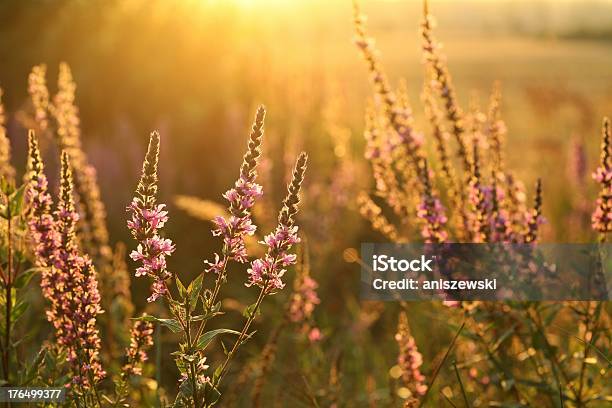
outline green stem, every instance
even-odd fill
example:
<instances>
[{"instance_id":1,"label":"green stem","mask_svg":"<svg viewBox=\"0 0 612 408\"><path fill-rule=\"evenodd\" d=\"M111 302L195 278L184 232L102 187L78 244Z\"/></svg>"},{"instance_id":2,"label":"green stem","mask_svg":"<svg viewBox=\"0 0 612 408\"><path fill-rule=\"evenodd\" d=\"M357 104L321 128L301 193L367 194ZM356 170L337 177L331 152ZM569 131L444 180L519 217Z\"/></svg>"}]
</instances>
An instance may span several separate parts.
<instances>
[{"instance_id":1,"label":"green stem","mask_svg":"<svg viewBox=\"0 0 612 408\"><path fill-rule=\"evenodd\" d=\"M468 399L463 383L463 382L459 373L456 362L454 362L453 365L456 376L458 380L463 397L466 408L470 408L471 406Z\"/></svg>"},{"instance_id":2,"label":"green stem","mask_svg":"<svg viewBox=\"0 0 612 408\"><path fill-rule=\"evenodd\" d=\"M584 401L584 380L589 352L591 347L586 346L584 350L583 360L582 360L579 378L579 383L578 392L576 398L576 402L578 408L582 407L586 405ZM584 326L585 324L585 337L591 330L591 336L588 344L592 344L595 340L597 325L593 329L592 324L593 322L591 312L591 302L587 302L586 306L585 319Z\"/></svg>"},{"instance_id":3,"label":"green stem","mask_svg":"<svg viewBox=\"0 0 612 408\"><path fill-rule=\"evenodd\" d=\"M157 384L156 395L156 406L157 408L161 407L160 391L159 391L162 379L161 373L162 359L161 328L163 327L158 323L156 324L155 341L156 352L155 375Z\"/></svg>"},{"instance_id":4,"label":"green stem","mask_svg":"<svg viewBox=\"0 0 612 408\"><path fill-rule=\"evenodd\" d=\"M91 370L88 370L88 374L89 380L93 389L95 398L95 402L97 403L97 406L101 408L102 406L100 395L93 377Z\"/></svg>"},{"instance_id":5,"label":"green stem","mask_svg":"<svg viewBox=\"0 0 612 408\"><path fill-rule=\"evenodd\" d=\"M265 283L260 292L257 300L253 309L251 313L248 317L242 330L237 340L229 353L228 353L217 378L213 383L213 388L216 388L220 383L222 379L225 374L229 364L232 359L237 351L239 347L244 340L250 326L254 320L258 310L266 294L267 283Z\"/></svg>"},{"instance_id":6,"label":"green stem","mask_svg":"<svg viewBox=\"0 0 612 408\"><path fill-rule=\"evenodd\" d=\"M186 312L185 332L189 353L193 353L193 347L191 333L191 314L190 307L188 299L185 303L185 314ZM194 408L198 408L198 397L197 382L195 362L191 361L189 362L190 372L190 379L192 384Z\"/></svg>"},{"instance_id":7,"label":"green stem","mask_svg":"<svg viewBox=\"0 0 612 408\"><path fill-rule=\"evenodd\" d=\"M186 321L183 321L178 314L173 313L177 320L181 326L186 338L187 342L188 349L191 353L192 349L191 324L191 317L190 306L186 300L185 305ZM197 382L195 366L194 361L189 363L190 368L190 372L189 376L192 384L193 390L193 404L194 408L198 408L198 403ZM169 303L175 302L173 298L170 290L168 286L167 282L164 282Z\"/></svg>"},{"instance_id":8,"label":"green stem","mask_svg":"<svg viewBox=\"0 0 612 408\"><path fill-rule=\"evenodd\" d=\"M544 351L550 362L552 367L556 367L559 373L570 390L576 395L576 391L570 380L568 375L563 368L553 347L548 340L541 315L537 306L532 309L531 308L526 311L529 318L534 324L538 332L539 332L544 343ZM536 334L532 330L531 332L532 336ZM533 309L533 313L529 312Z\"/></svg>"},{"instance_id":9,"label":"green stem","mask_svg":"<svg viewBox=\"0 0 612 408\"><path fill-rule=\"evenodd\" d=\"M218 296L222 283L225 278L226 270L229 259L227 255L224 252L222 267L218 274L212 294L208 304L205 306L210 310L214 305ZM197 331L196 339L201 336L205 328L208 319L206 319L201 322L199 327Z\"/></svg>"},{"instance_id":10,"label":"green stem","mask_svg":"<svg viewBox=\"0 0 612 408\"><path fill-rule=\"evenodd\" d=\"M7 225L7 233L8 237L7 248L7 255L8 259L7 274L5 285L6 296L5 298L6 302L5 343L3 358L4 370L4 379L8 385L9 381L10 359L11 320L12 308L12 271L13 267L12 258L12 230L11 215L9 210ZM9 209L10 205L7 205L7 209Z\"/></svg>"}]
</instances>

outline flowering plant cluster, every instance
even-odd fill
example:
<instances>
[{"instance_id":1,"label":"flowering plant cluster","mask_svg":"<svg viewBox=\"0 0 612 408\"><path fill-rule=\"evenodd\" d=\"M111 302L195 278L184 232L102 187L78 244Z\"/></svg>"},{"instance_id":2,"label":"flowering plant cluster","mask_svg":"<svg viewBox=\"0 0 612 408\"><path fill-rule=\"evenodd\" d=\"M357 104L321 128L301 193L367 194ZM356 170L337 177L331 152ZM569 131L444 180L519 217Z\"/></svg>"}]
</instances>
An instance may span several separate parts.
<instances>
[{"instance_id":1,"label":"flowering plant cluster","mask_svg":"<svg viewBox=\"0 0 612 408\"><path fill-rule=\"evenodd\" d=\"M76 227L79 217L74 204L72 173L68 156L64 151L61 156L61 167L59 201L56 209L52 212L53 200L48 190L48 184L36 137L31 131L28 138L29 146L27 182L25 186L25 198L28 208L28 226L37 266L42 269L41 286L43 295L49 303L46 314L55 331L56 347L68 364L66 368L70 379L66 386L73 390L77 398L92 406L100 406L102 402L98 387L107 374L102 366L100 333L97 324L99 315L103 313L98 285L96 269L89 257L81 252L76 232ZM128 366L134 367L126 373L136 375L141 373L138 365L146 359L145 349L150 345L150 332L137 330L132 335L132 346L127 350Z\"/></svg>"},{"instance_id":2,"label":"flowering plant cluster","mask_svg":"<svg viewBox=\"0 0 612 408\"><path fill-rule=\"evenodd\" d=\"M15 171L10 164L10 145L5 133L3 110L0 104L0 198L0 224L7 233L2 242L8 249L8 269L0 268L2 318L0 348L2 378L5 384L33 384L62 386L67 389L67 405L81 407L128 406L133 403L152 403L161 396L146 391L147 378L150 373L148 350L153 346L155 326L168 328L180 336L179 349L172 354L180 374L175 406L208 407L215 405L221 397L220 384L239 348L254 335L250 330L264 298L284 288L283 278L288 268L297 262L291 248L300 242L296 218L307 161L306 153L299 154L279 215L277 227L262 240L268 251L255 259L247 251L246 241L254 236L256 229L251 212L257 198L262 196L262 187L256 183L265 114L263 106L258 109L238 180L223 196L229 202L228 215L215 217L212 233L223 240L223 249L189 285L183 285L181 278L168 267L167 260L175 251L175 244L162 233L169 218L165 204L157 203L160 136L156 131L151 134L140 180L134 197L127 207L129 215L127 226L138 245L128 256L138 264L133 275L151 279L151 291L147 304L162 300L167 304L170 319L144 314L126 327L124 319L130 316L129 286L118 289L114 286L127 281L109 277L110 273L121 274L127 270L123 260L124 250L119 246L114 250L109 247L103 205L100 200L94 172L81 148L78 111L74 103L74 85L67 64L60 67L57 96L51 98L46 87L44 66L35 66L29 79L34 115L21 118L45 135L52 134L61 150L59 192L56 203L51 191L38 141L33 129L28 134L28 161L24 185L14 188ZM23 372L15 373L19 366L15 325L28 305L16 297L38 271L48 321L53 329L53 342L44 345L31 367L26 366ZM208 320L221 314L220 289L227 279L227 268L230 261L242 264L249 262L243 284L259 288L257 300L244 311L245 320L241 330L223 329L205 330ZM233 346L212 373L206 347L219 335L236 336ZM104 301L103 296L114 293L124 302ZM214 287L206 288L206 277L214 278ZM22 273L21 265L29 263L36 266Z\"/></svg>"},{"instance_id":3,"label":"flowering plant cluster","mask_svg":"<svg viewBox=\"0 0 612 408\"><path fill-rule=\"evenodd\" d=\"M239 175L234 187L222 195L229 203L229 220L220 216L214 218L213 235L223 237L223 249L221 255L215 254L213 262L207 261L208 268L186 287L178 276L167 269L166 259L175 249L171 239L161 238L161 229L169 219L164 204L157 204L157 180L160 137L157 132L152 132L135 198L127 208L131 216L128 226L138 244L137 250L132 252L131 258L139 263L135 276L148 276L152 281L152 294L148 299L149 303L163 298L168 305L171 318L160 318L148 315L141 317L142 322L157 322L180 334L179 351L173 353L177 367L181 373L179 391L175 401L177 406L208 407L216 404L221 395L219 386L239 348L251 335L249 330L265 297L273 294L284 287L282 278L287 268L295 263L297 257L289 251L299 240L295 217L298 211L299 195L306 167L307 157L305 153L299 155L278 219L276 230L265 237L263 242L269 249L262 258L253 260L248 270L246 287L256 286L260 288L257 300L245 310L245 321L241 330L223 329L205 330L208 321L221 313L218 298L222 284L227 280L226 273L229 260L244 264L248 259L244 238L253 235L256 229L251 217L251 210L257 197L261 196L263 188L255 183L257 174L256 169L262 140L265 110L259 107ZM237 337L225 358L211 374L208 370L211 365L205 351L214 338L223 334L231 334ZM204 280L206 276L215 276L215 283L212 290L205 289Z\"/></svg>"},{"instance_id":4,"label":"flowering plant cluster","mask_svg":"<svg viewBox=\"0 0 612 408\"><path fill-rule=\"evenodd\" d=\"M333 106L344 93L325 83L325 97L291 84L286 117L317 115L303 124L290 119L291 137L267 135L264 151L265 108L257 109L236 179L219 198L221 203L182 196L173 203L212 223L211 233L218 246L205 254L203 270L190 276L177 261L179 236L168 237L171 208L160 186L161 133L152 131L133 198L121 196L121 189L114 190L128 217L120 222L134 240L128 248L110 236L97 176L108 176L102 169L98 173L83 148L76 87L68 64L60 63L56 85L51 93L48 87L46 65L36 65L28 78L29 98L10 123L0 102L0 387L62 387L66 400L56 405L80 408L147 406L205 408L219 406L402 406L604 407L612 392L609 379L611 332L608 304L603 302L459 302L385 304L358 301L354 285L344 277L361 261L355 245L364 238L363 223L353 222L361 214L373 230L393 242L527 244L525 254L500 254L519 257L530 271L539 270L538 260L528 251L551 234L545 223L544 214L560 219L556 204L577 210L577 204L554 199L555 186L534 177L531 191L517 177L505 156L506 140L511 140L502 117L502 88L494 83L490 99L483 110L475 97L466 110L434 33L435 23L425 0L419 38L423 52L424 82L420 93L426 128L421 129L410 99L412 83L402 82L397 87L387 77L373 40L366 35L365 21L356 6L355 45L363 55L374 90L365 113L365 160L354 160L353 116ZM609 121L604 118L600 156L593 177L599 196L592 203L587 176L589 150L579 141L572 146L572 198L580 202L580 211L576 211L585 238L599 237L596 245L598 274L587 284L606 292L605 256L608 234L612 230L612 146ZM21 186L12 162L8 128L28 131L28 160ZM316 146L317 175L304 184L308 158L300 146ZM151 286L133 303L130 281ZM270 188L274 177L286 178L287 190ZM299 215L302 194L309 198L308 211ZM533 288L539 283L532 275L520 277ZM281 155L287 162L280 166L271 165Z\"/></svg>"},{"instance_id":5,"label":"flowering plant cluster","mask_svg":"<svg viewBox=\"0 0 612 408\"><path fill-rule=\"evenodd\" d=\"M355 3L355 42L367 65L374 91L374 99L366 113L366 159L370 162L374 183L373 193L362 192L358 199L362 214L376 230L393 242L420 241L427 243L465 242L478 243L492 242L533 244L541 238L540 226L544 223L542 181L537 180L532 207L526 204L526 190L505 164L504 149L507 129L501 117L501 92L498 84L494 85L487 112L483 114L475 103L466 114L461 107L443 54L433 32L435 24L425 0L421 32L425 76L422 99L431 137L425 137L415 127L405 87L392 88L387 79L373 42L365 33L365 20ZM463 363L454 366L459 385L446 393L462 395L467 407L474 392L481 401L500 399L522 405L537 397L543 388L559 390L561 401L572 401L578 406L585 406L596 394L587 395L585 383L601 383L602 375L584 370L589 352L574 355L573 362L560 362L546 336L557 313L578 319L591 336L601 332L605 322L598 302L578 305L567 302L553 306L554 312L543 304L489 304L485 302L442 302L449 312L460 310L466 322L459 329L443 360L433 367L429 385L421 371L423 359L407 329L410 306L403 303L396 338L399 348L398 367L406 392L399 393L406 406L424 406L436 377L452 350ZM592 218L592 228L600 234L600 242L605 242L611 223L610 122L604 120L601 162L593 176L602 186ZM534 356L536 368L541 374L553 372L553 376L539 375L537 379L524 378L523 373L507 368L520 366L520 351L524 346ZM496 374L472 385L467 392L462 383L461 371L466 371L473 380L480 371ZM471 340L454 345L460 333ZM532 266L531 254L517 255ZM554 377L579 379L561 384ZM434 158L428 154L427 145L430 140L433 145ZM497 329L506 326L513 328L504 333ZM606 286L601 278L596 284ZM533 335L543 340L544 346Z\"/></svg>"}]
</instances>

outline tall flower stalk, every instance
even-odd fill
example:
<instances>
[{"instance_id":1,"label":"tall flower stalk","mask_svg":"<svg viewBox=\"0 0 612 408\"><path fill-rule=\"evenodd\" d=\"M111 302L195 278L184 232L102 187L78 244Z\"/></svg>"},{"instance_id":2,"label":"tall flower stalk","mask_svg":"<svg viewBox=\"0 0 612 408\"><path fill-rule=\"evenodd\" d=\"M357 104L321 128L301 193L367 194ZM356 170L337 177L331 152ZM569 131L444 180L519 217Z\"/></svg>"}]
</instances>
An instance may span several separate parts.
<instances>
[{"instance_id":1,"label":"tall flower stalk","mask_svg":"<svg viewBox=\"0 0 612 408\"><path fill-rule=\"evenodd\" d=\"M433 35L433 29L435 26L435 21L433 17L429 12L428 1L424 0L424 8L423 19L421 25L422 47L425 60L432 73L432 88L435 89L444 102L444 106L447 120L450 122L452 131L458 146L457 156L461 159L465 170L469 169L468 147L465 138L465 132L466 132L462 110L459 105L451 76L445 63L444 59L439 50L440 46Z\"/></svg>"},{"instance_id":2,"label":"tall flower stalk","mask_svg":"<svg viewBox=\"0 0 612 408\"><path fill-rule=\"evenodd\" d=\"M152 279L151 294L146 301L153 302L160 297L169 295L167 281L172 278L172 274L168 271L165 258L174 252L175 247L171 240L163 238L158 233L168 220L168 214L165 208L165 204L157 204L157 171L159 155L160 139L159 133L153 131L150 136L149 144L143 165L141 177L136 190L135 196L127 209L131 216L128 226L135 240L139 243L137 248L129 256L141 265L136 269L136 277L147 276Z\"/></svg>"},{"instance_id":3,"label":"tall flower stalk","mask_svg":"<svg viewBox=\"0 0 612 408\"><path fill-rule=\"evenodd\" d=\"M431 184L431 176L427 162L424 158L422 165L422 172L421 177L424 188L423 196L418 208L417 215L422 221L421 234L426 243L441 243L446 242L448 238L448 234L445 229L445 225L448 220L445 214L445 210L440 200L435 193Z\"/></svg>"},{"instance_id":4,"label":"tall flower stalk","mask_svg":"<svg viewBox=\"0 0 612 408\"><path fill-rule=\"evenodd\" d=\"M525 234L524 239L525 243L533 243L537 241L538 237L538 233L539 227L544 221L542 214L542 184L541 179L538 179L536 186L536 195L534 201L534 205L532 209L527 213L527 225Z\"/></svg>"},{"instance_id":5,"label":"tall flower stalk","mask_svg":"<svg viewBox=\"0 0 612 408\"><path fill-rule=\"evenodd\" d=\"M130 341L129 345L125 350L125 364L121 367L121 371L118 379L116 382L115 394L116 394L114 406L125 406L126 399L130 391L129 384L129 379L132 377L141 376L143 372L143 365L148 359L147 351L153 346L153 336L154 328L152 323L147 321L137 320L133 322L130 332Z\"/></svg>"},{"instance_id":6,"label":"tall flower stalk","mask_svg":"<svg viewBox=\"0 0 612 408\"><path fill-rule=\"evenodd\" d=\"M13 182L15 177L15 170L11 164L11 148L6 129L6 118L4 108L2 101L3 92L0 88L0 177L2 177L9 182Z\"/></svg>"},{"instance_id":7,"label":"tall flower stalk","mask_svg":"<svg viewBox=\"0 0 612 408\"><path fill-rule=\"evenodd\" d=\"M612 231L612 146L611 136L610 123L608 118L604 118L602 129L602 136L600 164L592 176L601 186L596 208L592 216L592 221L593 229L599 233L599 241L603 243L607 241L607 234Z\"/></svg>"},{"instance_id":8,"label":"tall flower stalk","mask_svg":"<svg viewBox=\"0 0 612 408\"><path fill-rule=\"evenodd\" d=\"M107 375L101 365L99 356L101 347L99 333L96 323L98 315L102 313L95 269L89 257L80 253L76 236L76 223L79 217L74 205L72 175L67 154L63 151L61 159L60 191L57 209L51 214L52 201L47 189L47 182L35 137L31 132L29 139L29 164L30 184L28 188L28 199L31 209L29 225L37 258L38 265L45 268L41 284L44 296L48 301L47 318L53 325L57 342L66 353L72 376L72 384L81 396L100 406L99 396L95 385Z\"/></svg>"},{"instance_id":9,"label":"tall flower stalk","mask_svg":"<svg viewBox=\"0 0 612 408\"><path fill-rule=\"evenodd\" d=\"M425 378L420 370L423 360L421 353L419 352L415 341L410 332L407 316L405 312L401 312L399 316L397 331L395 338L399 350L397 360L398 365L401 370L401 377L403 385L411 391L412 398L416 398L424 395L428 388L425 382Z\"/></svg>"},{"instance_id":10,"label":"tall flower stalk","mask_svg":"<svg viewBox=\"0 0 612 408\"><path fill-rule=\"evenodd\" d=\"M261 105L257 111L249 138L247 149L244 155L239 176L233 188L224 193L223 197L229 202L229 217L216 216L213 220L215 227L212 232L214 236L220 236L223 240L223 246L221 254L214 254L214 261L206 261L207 267L206 272L217 274L214 288L208 304L209 308L215 304L221 287L226 280L226 273L228 262L232 260L242 263L248 262L245 239L255 233L256 227L253 223L251 214L256 199L263 194L262 187L256 183L258 162L261 155L261 147L264 131L265 108Z\"/></svg>"}]
</instances>

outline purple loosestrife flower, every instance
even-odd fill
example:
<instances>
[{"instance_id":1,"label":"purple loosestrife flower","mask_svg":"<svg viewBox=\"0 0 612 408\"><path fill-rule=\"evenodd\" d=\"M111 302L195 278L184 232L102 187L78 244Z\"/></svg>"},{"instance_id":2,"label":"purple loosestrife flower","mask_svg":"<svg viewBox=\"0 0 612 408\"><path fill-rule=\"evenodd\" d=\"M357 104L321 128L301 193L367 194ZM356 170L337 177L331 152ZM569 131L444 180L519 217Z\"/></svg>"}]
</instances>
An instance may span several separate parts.
<instances>
[{"instance_id":1,"label":"purple loosestrife flower","mask_svg":"<svg viewBox=\"0 0 612 408\"><path fill-rule=\"evenodd\" d=\"M298 278L294 292L291 297L289 309L289 318L292 322L297 323L303 322L311 317L317 304L319 304L320 300L317 294L318 283L312 278L308 274L304 273Z\"/></svg>"},{"instance_id":2,"label":"purple loosestrife flower","mask_svg":"<svg viewBox=\"0 0 612 408\"><path fill-rule=\"evenodd\" d=\"M574 137L571 142L570 149L568 172L568 176L571 182L575 184L580 189L587 173L587 157L585 143L577 137Z\"/></svg>"},{"instance_id":3,"label":"purple loosestrife flower","mask_svg":"<svg viewBox=\"0 0 612 408\"><path fill-rule=\"evenodd\" d=\"M90 386L106 376L99 359L100 345L99 333L96 325L97 315L102 313L95 269L89 257L80 255L75 232L75 227L79 217L74 208L72 174L66 153L62 151L60 200L53 218L50 214L51 198L47 190L46 178L43 172L43 165L34 135L30 132L29 141L29 177L28 200L30 207L29 227L33 238L38 265L45 268L41 284L44 297L51 303L45 314L54 327L57 343L67 351L67 359L71 365L74 385Z\"/></svg>"},{"instance_id":4,"label":"purple loosestrife flower","mask_svg":"<svg viewBox=\"0 0 612 408\"><path fill-rule=\"evenodd\" d=\"M391 223L383 213L381 208L376 204L366 192L359 192L357 199L357 203L359 207L359 211L362 216L371 223L372 227L393 242L405 242L404 238L400 236L399 232L395 226Z\"/></svg>"},{"instance_id":5,"label":"purple loosestrife flower","mask_svg":"<svg viewBox=\"0 0 612 408\"><path fill-rule=\"evenodd\" d=\"M421 36L423 41L422 45L425 62L431 73L431 86L443 100L446 113L446 118L450 123L452 128L452 132L459 147L457 154L461 160L465 170L469 169L468 149L465 137L465 127L463 113L459 105L450 73L449 73L444 56L440 50L442 48L434 36L433 30L435 26L435 19L429 13L428 3L425 0L423 11L423 20L421 23Z\"/></svg>"},{"instance_id":6,"label":"purple loosestrife flower","mask_svg":"<svg viewBox=\"0 0 612 408\"><path fill-rule=\"evenodd\" d=\"M405 386L418 395L424 395L428 388L425 382L425 378L420 371L420 367L423 362L422 356L417 347L415 340L411 335L407 317L405 311L399 315L398 330L395 337L399 349L398 358L398 365L402 371L402 380Z\"/></svg>"},{"instance_id":7,"label":"purple loosestrife flower","mask_svg":"<svg viewBox=\"0 0 612 408\"><path fill-rule=\"evenodd\" d=\"M40 130L43 131L47 130L48 124L49 94L46 82L46 66L42 64L33 67L28 79L28 91L31 97L34 110L34 120L38 125Z\"/></svg>"},{"instance_id":8,"label":"purple loosestrife flower","mask_svg":"<svg viewBox=\"0 0 612 408\"><path fill-rule=\"evenodd\" d=\"M394 131L397 138L414 164L416 165L422 156L423 135L415 131L412 112L409 106L400 102L390 86L386 76L376 54L377 52L373 40L367 36L365 29L365 17L361 15L357 2L354 2L354 10L355 44L360 50L368 68L377 99L381 106L390 126Z\"/></svg>"},{"instance_id":9,"label":"purple loosestrife flower","mask_svg":"<svg viewBox=\"0 0 612 408\"><path fill-rule=\"evenodd\" d=\"M322 334L319 328L315 326L314 318L313 314L316 306L321 303L317 293L318 283L310 275L309 253L306 246L301 251L300 263L298 265L293 284L293 288L286 314L288 320L296 325L298 334L313 343L322 339Z\"/></svg>"},{"instance_id":10,"label":"purple loosestrife flower","mask_svg":"<svg viewBox=\"0 0 612 408\"><path fill-rule=\"evenodd\" d=\"M152 294L147 299L148 303L166 295L168 291L166 281L173 276L167 269L166 258L174 252L175 247L171 240L160 237L159 230L164 226L168 219L168 214L164 204L157 204L157 174L160 140L159 134L155 131L151 133L147 152L144 160L142 174L133 199L127 209L132 217L127 224L135 240L139 243L137 249L130 254L131 259L141 264L136 271L135 276L150 276L153 280L151 288Z\"/></svg>"},{"instance_id":11,"label":"purple loosestrife flower","mask_svg":"<svg viewBox=\"0 0 612 408\"><path fill-rule=\"evenodd\" d=\"M317 293L318 283L310 276L308 262L302 258L302 263L295 277L293 291L287 311L287 316L290 321L298 326L298 333L306 338L312 343L322 340L322 334L319 328L314 325L313 313L320 300Z\"/></svg>"},{"instance_id":12,"label":"purple loosestrife flower","mask_svg":"<svg viewBox=\"0 0 612 408\"><path fill-rule=\"evenodd\" d=\"M53 217L51 213L52 199L48 191L48 181L44 171L44 167L34 132L30 131L28 135L28 160L26 180L28 184L26 198L29 208L29 216L28 225L36 258L36 265L43 268L41 286L44 293L50 294L54 291L53 278L54 271L51 267L60 246L60 238L55 228Z\"/></svg>"},{"instance_id":13,"label":"purple loosestrife flower","mask_svg":"<svg viewBox=\"0 0 612 408\"><path fill-rule=\"evenodd\" d=\"M260 147L262 141L265 112L264 106L260 106L257 111L255 121L253 125L248 144L248 148L243 158L239 176L234 187L222 195L229 203L229 219L219 216L214 218L215 227L212 232L214 236L222 236L224 244L223 250L224 260L220 261L217 253L214 262L205 262L209 265L208 272L221 273L227 260L234 260L241 263L247 262L247 251L245 245L245 237L254 235L256 228L252 221L251 211L256 199L262 195L262 187L255 183L257 175L256 169L261 152Z\"/></svg>"},{"instance_id":14,"label":"purple loosestrife flower","mask_svg":"<svg viewBox=\"0 0 612 408\"><path fill-rule=\"evenodd\" d=\"M602 187L597 200L597 206L592 216L592 228L600 233L599 241L605 242L606 238L606 234L612 231L612 162L610 132L609 118L604 118L602 132L601 161L600 165L593 174L593 177Z\"/></svg>"},{"instance_id":15,"label":"purple loosestrife flower","mask_svg":"<svg viewBox=\"0 0 612 408\"><path fill-rule=\"evenodd\" d=\"M501 110L502 94L501 83L496 81L493 85L489 103L489 107L487 117L486 133L493 153L492 160L493 171L497 174L504 171L505 167L503 151L504 141L507 130L505 123L501 118Z\"/></svg>"},{"instance_id":16,"label":"purple loosestrife flower","mask_svg":"<svg viewBox=\"0 0 612 408\"><path fill-rule=\"evenodd\" d=\"M272 294L284 287L282 279L287 267L296 263L296 255L288 253L292 246L300 241L297 235L298 227L294 225L296 215L298 211L299 193L304 177L307 160L307 156L303 151L298 158L293 172L293 176L288 188L288 192L279 215L277 228L274 232L266 236L263 242L269 247L265 256L252 262L248 272L247 287L255 285L263 289L266 294Z\"/></svg>"},{"instance_id":17,"label":"purple loosestrife flower","mask_svg":"<svg viewBox=\"0 0 612 408\"><path fill-rule=\"evenodd\" d=\"M448 237L448 233L443 229L448 220L445 214L445 210L440 200L436 195L431 185L431 175L427 164L427 160L423 158L421 168L421 179L424 189L422 199L417 209L417 216L424 221L423 225L421 229L421 234L426 243L441 243L447 241Z\"/></svg>"},{"instance_id":18,"label":"purple loosestrife flower","mask_svg":"<svg viewBox=\"0 0 612 408\"><path fill-rule=\"evenodd\" d=\"M55 215L58 231L61 238L61 248L58 254L57 266L61 274L60 281L64 281L65 286L61 297L54 299L53 307L48 313L48 318L55 326L58 336L58 342L68 348L68 360L72 363L75 374L73 382L87 386L92 386L91 381L96 382L105 377L106 373L102 369L99 359L100 345L99 331L96 326L97 315L103 313L100 304L101 299L98 289L96 271L89 257L80 255L76 235L76 223L79 218L74 206L72 172L70 168L68 155L62 151L61 170L60 200Z\"/></svg>"},{"instance_id":19,"label":"purple loosestrife flower","mask_svg":"<svg viewBox=\"0 0 612 408\"><path fill-rule=\"evenodd\" d=\"M134 322L132 329L131 328L130 345L126 350L127 362L123 367L123 375L142 375L142 364L148 359L146 351L153 345L152 335L154 331L152 323L139 320Z\"/></svg>"},{"instance_id":20,"label":"purple loosestrife flower","mask_svg":"<svg viewBox=\"0 0 612 408\"><path fill-rule=\"evenodd\" d=\"M491 193L490 189L483 185L481 175L477 142L474 141L473 154L473 159L471 165L471 174L469 182L469 191L468 196L471 209L468 215L468 222L472 238L472 242L477 243L487 242L488 236L488 232L487 217L491 202Z\"/></svg>"},{"instance_id":21,"label":"purple loosestrife flower","mask_svg":"<svg viewBox=\"0 0 612 408\"><path fill-rule=\"evenodd\" d=\"M426 64L429 68L432 75L431 86L443 100L446 113L446 117L452 126L452 132L458 145L458 156L462 161L465 170L470 169L467 144L465 138L465 128L463 114L458 102L451 76L449 72L443 55L440 50L441 47L435 38L433 32L435 21L433 17L429 14L428 4L425 0L424 5L424 13L421 25L422 47Z\"/></svg>"},{"instance_id":22,"label":"purple loosestrife flower","mask_svg":"<svg viewBox=\"0 0 612 408\"><path fill-rule=\"evenodd\" d=\"M512 240L512 234L508 211L501 204L505 199L504 190L498 187L495 172L493 173L493 185L491 189L491 198L492 206L489 218L490 241L495 242L508 242Z\"/></svg>"},{"instance_id":23,"label":"purple loosestrife flower","mask_svg":"<svg viewBox=\"0 0 612 408\"><path fill-rule=\"evenodd\" d=\"M538 237L538 230L540 225L544 223L544 218L542 215L542 186L541 179L538 179L536 186L536 195L534 205L532 209L528 211L526 215L527 225L526 231L524 237L524 243L535 243Z\"/></svg>"}]
</instances>

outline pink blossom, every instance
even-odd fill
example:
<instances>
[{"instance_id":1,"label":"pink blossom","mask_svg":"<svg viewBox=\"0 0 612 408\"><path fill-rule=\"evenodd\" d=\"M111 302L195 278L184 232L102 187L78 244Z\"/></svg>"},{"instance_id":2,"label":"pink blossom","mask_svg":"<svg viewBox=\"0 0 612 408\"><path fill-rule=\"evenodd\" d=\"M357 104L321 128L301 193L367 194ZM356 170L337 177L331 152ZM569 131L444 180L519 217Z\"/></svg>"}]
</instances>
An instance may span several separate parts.
<instances>
[{"instance_id":1,"label":"pink blossom","mask_svg":"<svg viewBox=\"0 0 612 408\"><path fill-rule=\"evenodd\" d=\"M245 237L254 235L256 228L252 221L251 212L257 198L263 195L262 187L255 182L257 175L256 169L260 155L260 146L263 135L263 122L265 114L264 108L260 107L257 112L254 125L250 136L247 150L243 158L239 176L232 189L225 192L223 196L229 203L229 218L218 216L212 220L215 227L212 231L212 235L222 237L224 245L222 254L225 259L219 267L214 267L218 262L205 262L210 266L206 271L216 273L222 273L227 260L234 260L241 263L248 262L248 256L245 245ZM216 259L219 254L215 254Z\"/></svg>"},{"instance_id":2,"label":"pink blossom","mask_svg":"<svg viewBox=\"0 0 612 408\"><path fill-rule=\"evenodd\" d=\"M267 294L272 294L286 286L281 279L286 272L286 268L295 263L296 258L290 254L291 247L300 241L297 234L298 228L294 224L296 215L298 211L299 193L305 172L307 159L306 153L302 153L298 158L283 206L279 214L278 225L274 232L265 236L262 243L268 245L268 251L264 257L253 261L248 271L247 287L258 286Z\"/></svg>"},{"instance_id":3,"label":"pink blossom","mask_svg":"<svg viewBox=\"0 0 612 408\"><path fill-rule=\"evenodd\" d=\"M314 327L309 331L308 336L308 338L311 343L314 343L319 341L322 340L323 337L321 332L319 328L315 327Z\"/></svg>"},{"instance_id":4,"label":"pink blossom","mask_svg":"<svg viewBox=\"0 0 612 408\"><path fill-rule=\"evenodd\" d=\"M41 285L43 295L49 303L46 313L47 318L53 325L57 342L65 351L71 367L73 384L89 386L105 377L99 358L100 346L99 332L96 326L97 315L102 313L95 268L88 257L80 254L76 239L75 228L78 217L74 207L72 175L67 154L62 152L60 200L56 211L51 215L51 197L47 190L47 182L36 140L33 134L29 134L29 163L30 179L27 192L27 198L31 211L28 223L37 257L37 265L44 268Z\"/></svg>"},{"instance_id":5,"label":"pink blossom","mask_svg":"<svg viewBox=\"0 0 612 408\"><path fill-rule=\"evenodd\" d=\"M130 344L126 351L127 362L122 369L124 375L142 375L142 364L147 361L148 357L146 352L153 344L153 340L152 336L153 332L153 327L152 323L138 320L134 322L134 324L131 330L130 340Z\"/></svg>"},{"instance_id":6,"label":"pink blossom","mask_svg":"<svg viewBox=\"0 0 612 408\"><path fill-rule=\"evenodd\" d=\"M285 273L287 267L295 263L296 258L290 254L288 252L294 244L299 242L297 235L297 227L290 227L283 225L279 225L274 233L266 236L262 242L268 245L268 253L261 259L254 260L248 270L249 279L245 286L249 287L255 285L265 289L266 293L273 293L281 289L285 286L281 279Z\"/></svg>"},{"instance_id":7,"label":"pink blossom","mask_svg":"<svg viewBox=\"0 0 612 408\"><path fill-rule=\"evenodd\" d=\"M398 328L395 338L399 348L398 359L398 365L402 371L402 379L405 385L418 395L424 395L428 388L425 382L425 378L420 371L423 360L421 353L418 350L415 340L410 334L410 330L408 324L408 320L405 312L401 312L399 319Z\"/></svg>"},{"instance_id":8,"label":"pink blossom","mask_svg":"<svg viewBox=\"0 0 612 408\"><path fill-rule=\"evenodd\" d=\"M304 275L297 278L296 286L290 300L289 313L289 319L295 323L302 322L311 318L315 308L320 302L319 298L316 291L318 287L318 283L308 275Z\"/></svg>"},{"instance_id":9,"label":"pink blossom","mask_svg":"<svg viewBox=\"0 0 612 408\"><path fill-rule=\"evenodd\" d=\"M165 209L165 204L156 204L157 180L157 168L160 138L158 132L153 132L150 137L149 145L143 165L142 175L136 190L136 195L126 209L131 215L131 219L126 223L138 243L137 249L130 254L131 259L142 264L136 269L135 276L150 276L153 280L151 287L152 294L147 298L147 302L152 302L168 293L166 281L173 276L167 269L166 258L174 253L175 247L172 241L159 235L159 231L168 220L168 213Z\"/></svg>"}]
</instances>

